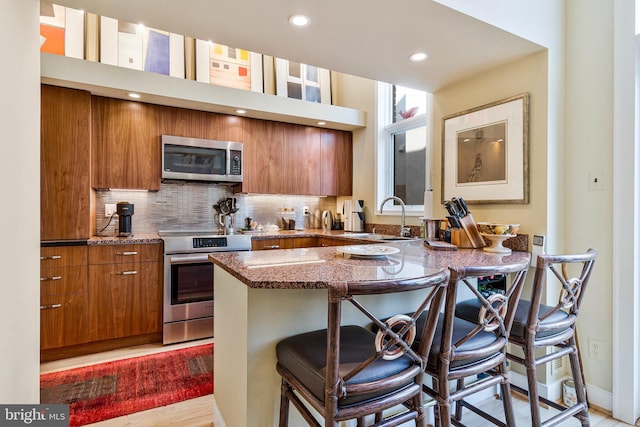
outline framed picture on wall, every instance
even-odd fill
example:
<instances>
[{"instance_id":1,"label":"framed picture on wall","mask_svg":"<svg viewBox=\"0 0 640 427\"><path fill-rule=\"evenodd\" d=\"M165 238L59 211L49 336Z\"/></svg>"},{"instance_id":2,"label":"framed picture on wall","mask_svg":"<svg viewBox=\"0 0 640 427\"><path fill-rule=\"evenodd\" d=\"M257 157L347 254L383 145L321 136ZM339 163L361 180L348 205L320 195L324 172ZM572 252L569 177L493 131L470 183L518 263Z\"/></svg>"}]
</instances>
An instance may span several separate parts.
<instances>
[{"instance_id":1,"label":"framed picture on wall","mask_svg":"<svg viewBox=\"0 0 640 427\"><path fill-rule=\"evenodd\" d=\"M442 132L442 202L453 197L463 198L467 203L473 204L506 203L518 203L525 204L529 202L528 125L529 95L525 93L444 117Z\"/></svg>"},{"instance_id":2,"label":"framed picture on wall","mask_svg":"<svg viewBox=\"0 0 640 427\"><path fill-rule=\"evenodd\" d=\"M319 103L331 104L331 95L330 72L329 70L306 64L299 63L278 58L275 58L276 86L276 95L285 97L292 98Z\"/></svg>"},{"instance_id":3,"label":"framed picture on wall","mask_svg":"<svg viewBox=\"0 0 640 427\"><path fill-rule=\"evenodd\" d=\"M262 55L249 51L215 43L196 39L195 57L196 61L196 81L255 92L263 92Z\"/></svg>"}]
</instances>

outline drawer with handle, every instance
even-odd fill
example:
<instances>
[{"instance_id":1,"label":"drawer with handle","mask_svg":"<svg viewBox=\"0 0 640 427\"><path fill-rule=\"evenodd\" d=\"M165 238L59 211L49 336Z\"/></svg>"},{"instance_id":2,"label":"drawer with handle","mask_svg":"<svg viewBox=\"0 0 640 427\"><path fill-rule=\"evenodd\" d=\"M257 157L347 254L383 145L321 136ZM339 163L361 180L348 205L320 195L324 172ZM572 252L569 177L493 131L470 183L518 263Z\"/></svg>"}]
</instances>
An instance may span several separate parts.
<instances>
[{"instance_id":1,"label":"drawer with handle","mask_svg":"<svg viewBox=\"0 0 640 427\"><path fill-rule=\"evenodd\" d=\"M70 293L83 292L87 291L87 266L73 266L71 267L42 267L40 270L40 292L41 296L52 295L58 295Z\"/></svg>"},{"instance_id":2,"label":"drawer with handle","mask_svg":"<svg viewBox=\"0 0 640 427\"><path fill-rule=\"evenodd\" d=\"M162 258L162 245L155 243L153 244L125 244L103 245L95 245L89 246L89 264L93 265L100 264L112 264L138 262L160 262Z\"/></svg>"},{"instance_id":3,"label":"drawer with handle","mask_svg":"<svg viewBox=\"0 0 640 427\"><path fill-rule=\"evenodd\" d=\"M51 296L41 296L40 300L41 350L79 344L88 342L88 292L83 292L74 294Z\"/></svg>"},{"instance_id":4,"label":"drawer with handle","mask_svg":"<svg viewBox=\"0 0 640 427\"><path fill-rule=\"evenodd\" d=\"M86 265L87 261L87 245L81 246L60 246L40 247L40 263L41 267L53 267L76 266Z\"/></svg>"}]
</instances>

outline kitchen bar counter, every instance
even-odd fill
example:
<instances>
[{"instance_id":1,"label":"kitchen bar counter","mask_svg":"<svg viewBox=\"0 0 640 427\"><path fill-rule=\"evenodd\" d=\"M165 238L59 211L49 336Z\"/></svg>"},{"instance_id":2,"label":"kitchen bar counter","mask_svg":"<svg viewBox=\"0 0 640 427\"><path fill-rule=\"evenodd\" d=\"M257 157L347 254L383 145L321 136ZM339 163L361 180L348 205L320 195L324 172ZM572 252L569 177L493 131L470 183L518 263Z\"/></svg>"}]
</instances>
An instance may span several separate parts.
<instances>
[{"instance_id":1,"label":"kitchen bar counter","mask_svg":"<svg viewBox=\"0 0 640 427\"><path fill-rule=\"evenodd\" d=\"M507 255L489 253L481 250L435 251L426 248L420 239L387 244L399 249L398 253L379 259L344 258L337 247L328 247L210 254L209 258L214 264L214 330L215 350L214 365L216 402L227 426L278 426L280 379L276 371L275 345L284 337L326 327L327 316L326 309L327 288L334 282L417 277L431 274L451 265L474 265L497 266L530 260L528 252L517 252ZM385 297L385 303L379 306L377 316L389 316L406 311L407 304L412 298L412 292ZM345 322L365 324L369 322L345 307L344 312ZM291 410L289 426L302 426L306 424L295 410Z\"/></svg>"},{"instance_id":2,"label":"kitchen bar counter","mask_svg":"<svg viewBox=\"0 0 640 427\"><path fill-rule=\"evenodd\" d=\"M291 249L272 251L262 251L219 253L210 255L212 262L251 288L290 289L318 289L327 288L333 282L417 277L451 265L485 265L489 266L519 262L530 254L523 252L513 252L509 255L491 253L480 250L436 251L427 249L420 239L383 244L399 248L400 252L381 259L367 259L345 258L339 254L339 247L326 247Z\"/></svg>"}]
</instances>

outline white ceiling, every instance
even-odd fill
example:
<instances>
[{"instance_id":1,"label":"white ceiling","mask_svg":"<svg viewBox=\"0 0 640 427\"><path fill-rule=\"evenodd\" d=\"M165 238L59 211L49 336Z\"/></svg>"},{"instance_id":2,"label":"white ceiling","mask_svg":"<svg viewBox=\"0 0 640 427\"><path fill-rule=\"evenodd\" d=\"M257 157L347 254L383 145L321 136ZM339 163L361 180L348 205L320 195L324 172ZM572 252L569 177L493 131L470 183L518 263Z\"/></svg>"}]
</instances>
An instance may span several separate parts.
<instances>
[{"instance_id":1,"label":"white ceiling","mask_svg":"<svg viewBox=\"0 0 640 427\"><path fill-rule=\"evenodd\" d=\"M71 0L52 0L55 3L122 20L256 52L314 65L349 74L435 92L451 83L528 55L544 48L536 44L469 17L431 0L403 0L399 1L361 0L117 0L100 1ZM302 12L311 18L311 24L305 28L294 28L288 22L289 15ZM426 51L430 57L422 63L410 63L407 56L416 51Z\"/></svg>"}]
</instances>

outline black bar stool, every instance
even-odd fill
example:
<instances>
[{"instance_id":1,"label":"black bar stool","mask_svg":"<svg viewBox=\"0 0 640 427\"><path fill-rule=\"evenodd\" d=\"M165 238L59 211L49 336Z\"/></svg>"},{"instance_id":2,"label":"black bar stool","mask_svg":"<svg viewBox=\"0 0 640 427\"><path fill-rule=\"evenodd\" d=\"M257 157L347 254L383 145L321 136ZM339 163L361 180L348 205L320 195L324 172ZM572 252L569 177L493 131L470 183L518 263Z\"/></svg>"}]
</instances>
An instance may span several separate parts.
<instances>
[{"instance_id":1,"label":"black bar stool","mask_svg":"<svg viewBox=\"0 0 640 427\"><path fill-rule=\"evenodd\" d=\"M425 373L432 378L432 387L424 385L422 390L437 401L436 412L436 423L444 427L452 425L462 426L462 408L466 407L489 422L499 426L515 426L515 422L506 363L507 344L517 305L523 288L529 265L528 261L495 267L451 267L444 312L440 316ZM465 398L478 392L498 386L501 391L505 422L469 403ZM478 291L475 278L509 274L512 278L504 294L497 293L487 298ZM475 296L466 302L475 309L475 315L466 320L456 317L457 296L459 291L464 288L469 290ZM451 390L449 382L455 382L455 390Z\"/></svg>"},{"instance_id":2,"label":"black bar stool","mask_svg":"<svg viewBox=\"0 0 640 427\"><path fill-rule=\"evenodd\" d=\"M364 425L364 416L373 415L377 426L395 426L411 420L418 426L424 427L426 422L422 390L424 370L449 276L448 270L441 270L433 275L412 279L339 283L328 290L328 328L285 338L276 345L277 369L282 378L279 426L288 426L289 403L292 402L309 425L320 426L307 405L319 412L324 418L324 426L337 426L340 421L356 419L359 427ZM413 300L415 311L408 315L401 314L384 321L379 320L362 302L371 300L360 296L383 295L418 290ZM363 323L373 322L378 332L359 326L345 326L341 324L342 302L349 302L360 312L364 314ZM383 411L398 406L402 411L395 410L383 417ZM411 346L416 338L421 342L417 348ZM432 314L424 316L418 320L426 309Z\"/></svg>"},{"instance_id":3,"label":"black bar stool","mask_svg":"<svg viewBox=\"0 0 640 427\"><path fill-rule=\"evenodd\" d=\"M517 310L511 335L510 342L520 347L524 353L524 358L513 354L508 354L509 359L523 365L527 373L528 391L512 385L513 389L529 396L532 426L549 426L556 425L569 418L576 417L583 426L590 426L588 403L575 331L579 310L598 252L594 249L589 249L587 253L574 255L540 255L537 260L533 289L530 300L521 300ZM536 368L541 365L549 363L566 355L569 356L571 372L575 387L577 402L568 408L539 395L537 387ZM549 306L541 303L543 294L550 291L549 276L559 285L559 297L555 306ZM539 401L561 411L545 421L541 420ZM536 358L536 350L540 348L553 349ZM570 273L577 275L570 277L568 272L573 264L577 270Z\"/></svg>"}]
</instances>

